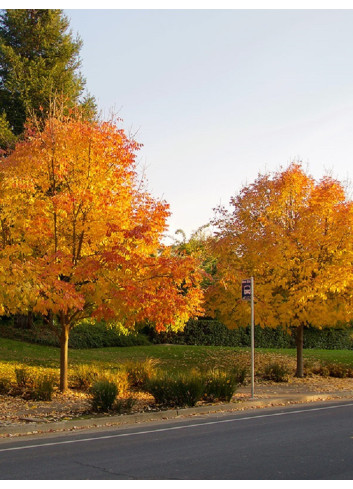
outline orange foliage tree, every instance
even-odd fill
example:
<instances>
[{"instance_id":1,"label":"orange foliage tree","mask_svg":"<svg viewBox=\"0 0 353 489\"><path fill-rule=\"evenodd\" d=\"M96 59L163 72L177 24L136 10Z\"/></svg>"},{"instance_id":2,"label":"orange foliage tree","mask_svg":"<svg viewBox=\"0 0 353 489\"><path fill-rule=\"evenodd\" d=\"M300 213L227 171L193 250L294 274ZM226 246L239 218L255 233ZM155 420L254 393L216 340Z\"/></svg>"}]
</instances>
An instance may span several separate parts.
<instances>
[{"instance_id":1,"label":"orange foliage tree","mask_svg":"<svg viewBox=\"0 0 353 489\"><path fill-rule=\"evenodd\" d=\"M286 169L274 174L260 175L254 183L243 188L239 195L231 199L231 211L220 208L214 223L218 228L214 242L214 252L217 258L217 279L208 292L208 308L231 327L247 324L249 316L249 304L241 300L241 280L253 276L255 281L255 311L256 323L262 326L296 329L297 355L297 376L303 377L303 332L305 326L321 327L337 325L353 318L353 203L347 199L342 184L329 176L317 181L305 173L300 165L292 164Z\"/></svg>"},{"instance_id":2,"label":"orange foliage tree","mask_svg":"<svg viewBox=\"0 0 353 489\"><path fill-rule=\"evenodd\" d=\"M151 321L159 331L167 325L181 326L188 318L200 313L201 293L199 286L200 277L194 258L175 253L161 243L169 212L167 204L152 197L138 177L136 170L135 155L140 146L128 138L115 124L108 122L89 122L76 118L60 118L50 117L42 130L30 127L23 142L18 143L11 155L1 161L1 203L0 292L1 314L33 311L54 317L60 325L61 361L60 389L67 390L68 348L69 330L80 320L89 317L121 321L126 328L132 328L141 321Z\"/></svg>"}]
</instances>

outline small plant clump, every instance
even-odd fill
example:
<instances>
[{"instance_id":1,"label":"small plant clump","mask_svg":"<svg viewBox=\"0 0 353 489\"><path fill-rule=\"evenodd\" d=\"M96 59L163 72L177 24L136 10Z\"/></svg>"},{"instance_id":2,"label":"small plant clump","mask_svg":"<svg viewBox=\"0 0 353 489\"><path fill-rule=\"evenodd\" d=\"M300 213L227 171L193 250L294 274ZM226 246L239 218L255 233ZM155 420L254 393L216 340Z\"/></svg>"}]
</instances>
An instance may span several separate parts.
<instances>
[{"instance_id":1,"label":"small plant clump","mask_svg":"<svg viewBox=\"0 0 353 489\"><path fill-rule=\"evenodd\" d=\"M93 383L97 381L102 374L102 369L94 365L81 364L75 367L74 368L70 378L72 386L78 390L89 391L93 384Z\"/></svg>"},{"instance_id":2,"label":"small plant clump","mask_svg":"<svg viewBox=\"0 0 353 489\"><path fill-rule=\"evenodd\" d=\"M31 373L29 369L25 367L18 367L20 368L15 368L15 374L17 386L22 389L28 387L33 384L33 379L31 375Z\"/></svg>"},{"instance_id":3,"label":"small plant clump","mask_svg":"<svg viewBox=\"0 0 353 489\"><path fill-rule=\"evenodd\" d=\"M39 376L35 379L32 393L31 397L36 400L51 401L53 395L55 383L55 379L52 375L48 374L44 374Z\"/></svg>"},{"instance_id":4,"label":"small plant clump","mask_svg":"<svg viewBox=\"0 0 353 489\"><path fill-rule=\"evenodd\" d=\"M237 372L229 372L216 369L209 373L206 377L205 393L204 396L205 400L212 402L215 401L222 401L229 402L235 393L239 383Z\"/></svg>"},{"instance_id":5,"label":"small plant clump","mask_svg":"<svg viewBox=\"0 0 353 489\"><path fill-rule=\"evenodd\" d=\"M58 380L57 377L57 372L55 369L36 367L19 366L11 369L3 364L0 364L0 393L15 396L20 396L26 399L31 399L48 401L52 400L53 393Z\"/></svg>"},{"instance_id":6,"label":"small plant clump","mask_svg":"<svg viewBox=\"0 0 353 489\"><path fill-rule=\"evenodd\" d=\"M129 381L128 375L126 371L123 369L119 368L117 369L107 370L103 372L99 378L99 380L107 380L116 384L118 389L119 394L127 393L131 387Z\"/></svg>"},{"instance_id":7,"label":"small plant clump","mask_svg":"<svg viewBox=\"0 0 353 489\"><path fill-rule=\"evenodd\" d=\"M108 380L101 380L94 383L91 389L92 399L92 409L95 411L103 411L105 412L111 410L114 403L118 394L118 388L116 384Z\"/></svg>"},{"instance_id":8,"label":"small plant clump","mask_svg":"<svg viewBox=\"0 0 353 489\"><path fill-rule=\"evenodd\" d=\"M229 375L236 381L238 385L242 385L246 383L246 378L248 371L247 367L243 366L239 364L230 369Z\"/></svg>"},{"instance_id":9,"label":"small plant clump","mask_svg":"<svg viewBox=\"0 0 353 489\"><path fill-rule=\"evenodd\" d=\"M145 390L149 393L154 396L156 403L168 407L175 407L194 406L202 397L205 391L205 378L199 374L195 374L195 372L185 373L177 373L169 374L165 372L158 372L145 383Z\"/></svg>"},{"instance_id":10,"label":"small plant clump","mask_svg":"<svg viewBox=\"0 0 353 489\"><path fill-rule=\"evenodd\" d=\"M289 370L287 366L283 364L275 362L265 365L262 375L263 380L268 380L276 382L288 382L289 378Z\"/></svg>"},{"instance_id":11,"label":"small plant clump","mask_svg":"<svg viewBox=\"0 0 353 489\"><path fill-rule=\"evenodd\" d=\"M353 368L347 366L343 364L325 362L318 365L311 367L311 373L318 375L325 377L346 378L353 378Z\"/></svg>"},{"instance_id":12,"label":"small plant clump","mask_svg":"<svg viewBox=\"0 0 353 489\"><path fill-rule=\"evenodd\" d=\"M131 413L132 409L136 403L136 399L132 397L129 397L125 399L117 399L115 402L114 407L114 411L115 411L119 414L127 414Z\"/></svg>"},{"instance_id":13,"label":"small plant clump","mask_svg":"<svg viewBox=\"0 0 353 489\"><path fill-rule=\"evenodd\" d=\"M84 364L84 365L75 366L70 375L70 383L72 388L82 391L89 392L95 382L102 380L107 380L116 384L120 393L128 391L130 386L129 381L128 374L122 366L105 368L95 365Z\"/></svg>"},{"instance_id":14,"label":"small plant clump","mask_svg":"<svg viewBox=\"0 0 353 489\"><path fill-rule=\"evenodd\" d=\"M149 380L155 374L156 370L157 361L153 359L148 359L143 362L139 362L129 361L124 364L124 368L127 374L130 387L134 389L139 389L144 388L145 385Z\"/></svg>"},{"instance_id":15,"label":"small plant clump","mask_svg":"<svg viewBox=\"0 0 353 489\"><path fill-rule=\"evenodd\" d=\"M11 379L8 377L3 376L1 377L0 378L0 394L8 394L11 388Z\"/></svg>"},{"instance_id":16,"label":"small plant clump","mask_svg":"<svg viewBox=\"0 0 353 489\"><path fill-rule=\"evenodd\" d=\"M329 370L329 374L331 377L342 378L353 377L353 369L348 367L344 365L336 364L328 364L327 367Z\"/></svg>"}]
</instances>

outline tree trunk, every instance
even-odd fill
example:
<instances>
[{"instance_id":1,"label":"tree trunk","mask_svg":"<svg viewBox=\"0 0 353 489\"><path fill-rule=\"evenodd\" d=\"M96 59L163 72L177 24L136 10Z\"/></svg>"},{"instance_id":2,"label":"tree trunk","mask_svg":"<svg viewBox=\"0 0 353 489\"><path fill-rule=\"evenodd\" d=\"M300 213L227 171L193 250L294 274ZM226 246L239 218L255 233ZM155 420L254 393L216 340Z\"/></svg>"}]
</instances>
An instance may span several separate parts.
<instances>
[{"instance_id":1,"label":"tree trunk","mask_svg":"<svg viewBox=\"0 0 353 489\"><path fill-rule=\"evenodd\" d=\"M297 327L296 343L297 349L297 364L296 377L302 378L304 376L303 361L303 356L304 334L304 326L302 323L301 325Z\"/></svg>"},{"instance_id":2,"label":"tree trunk","mask_svg":"<svg viewBox=\"0 0 353 489\"><path fill-rule=\"evenodd\" d=\"M64 313L61 313L60 316L61 329L60 346L61 350L60 353L60 391L65 392L68 387L68 351L69 329L69 324L66 322Z\"/></svg>"}]
</instances>

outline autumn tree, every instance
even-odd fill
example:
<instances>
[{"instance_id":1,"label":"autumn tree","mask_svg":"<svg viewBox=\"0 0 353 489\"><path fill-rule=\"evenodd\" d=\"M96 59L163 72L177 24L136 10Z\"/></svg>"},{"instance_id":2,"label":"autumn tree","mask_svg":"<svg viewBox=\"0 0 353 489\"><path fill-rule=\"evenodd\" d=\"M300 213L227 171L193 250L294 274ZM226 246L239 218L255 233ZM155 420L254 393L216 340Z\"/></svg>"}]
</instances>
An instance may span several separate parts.
<instances>
[{"instance_id":1,"label":"autumn tree","mask_svg":"<svg viewBox=\"0 0 353 489\"><path fill-rule=\"evenodd\" d=\"M11 314L30 311L53 315L60 325L61 357L61 376L60 387L63 392L67 387L68 347L69 330L79 321L88 317L119 321L127 328L133 328L138 323L146 320L154 324L157 330L163 330L167 324L182 325L189 317L199 313L201 297L199 282L200 278L193 258L173 251L161 243L169 212L167 203L151 197L138 176L134 157L140 145L128 138L113 122L91 122L77 117L60 119L52 117L47 120L42 131L33 126L28 128L26 137L7 158L2 159L0 168L2 205L0 267L1 286L0 291L1 314Z\"/></svg>"},{"instance_id":2,"label":"autumn tree","mask_svg":"<svg viewBox=\"0 0 353 489\"><path fill-rule=\"evenodd\" d=\"M296 331L297 345L297 376L303 377L303 332L305 326L319 328L336 325L353 318L353 203L347 198L343 185L333 178L326 176L317 181L306 173L299 164L292 164L286 169L273 174L260 175L254 183L243 188L239 194L230 200L231 209L219 208L215 222L218 228L214 248L217 259L217 280L208 291L208 308L231 327L248 323L249 305L240 298L241 280L253 276L255 281L255 308L256 322L263 326L284 328Z\"/></svg>"},{"instance_id":3,"label":"autumn tree","mask_svg":"<svg viewBox=\"0 0 353 489\"><path fill-rule=\"evenodd\" d=\"M93 98L88 95L84 95L85 80L79 71L81 62L79 56L82 43L79 37L74 38L69 29L69 21L61 9L6 9L1 12L0 21L0 144L3 149L13 145L15 138L23 132L26 119L35 115L40 118L46 117L48 112L51 101L56 95L64 98L67 105L72 106L81 103L90 111L95 111L95 103Z\"/></svg>"}]
</instances>

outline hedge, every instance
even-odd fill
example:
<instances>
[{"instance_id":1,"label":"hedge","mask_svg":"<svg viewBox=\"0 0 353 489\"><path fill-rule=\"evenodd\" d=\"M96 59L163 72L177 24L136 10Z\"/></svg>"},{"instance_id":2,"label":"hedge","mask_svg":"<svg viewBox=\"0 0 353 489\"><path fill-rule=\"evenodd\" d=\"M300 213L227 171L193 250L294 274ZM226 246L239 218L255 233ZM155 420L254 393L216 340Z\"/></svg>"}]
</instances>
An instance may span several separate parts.
<instances>
[{"instance_id":1,"label":"hedge","mask_svg":"<svg viewBox=\"0 0 353 489\"><path fill-rule=\"evenodd\" d=\"M146 327L139 333L123 334L118 330L110 328L103 322L92 324L82 323L71 330L69 340L69 347L76 349L134 346L163 343L190 345L250 347L250 328L246 327L230 330L220 321L205 319L198 320L190 320L186 325L183 332L175 333L157 333L151 328ZM353 349L353 329L350 325L345 328L325 328L321 330L314 328L304 328L304 348L331 349ZM4 318L0 322L0 336L15 339L51 346L59 346L59 339L55 333L36 321L30 329L15 328L11 321ZM255 347L260 348L295 348L295 330L291 335L282 329L262 328L255 326Z\"/></svg>"},{"instance_id":2,"label":"hedge","mask_svg":"<svg viewBox=\"0 0 353 489\"><path fill-rule=\"evenodd\" d=\"M148 338L140 333L132 332L126 335L121 333L117 330L109 327L103 323L96 323L93 325L83 323L78 325L70 331L69 343L69 347L76 349L92 348L115 347L140 346L149 344Z\"/></svg>"},{"instance_id":3,"label":"hedge","mask_svg":"<svg viewBox=\"0 0 353 489\"><path fill-rule=\"evenodd\" d=\"M229 329L221 322L214 320L198 319L200 320L190 320L186 325L183 332L175 333L157 333L151 329L145 330L153 343L166 343L192 345L246 347L250 347L250 327L233 329ZM314 328L305 328L304 333L304 348L331 349L353 349L353 327L341 328L326 328L321 330ZM289 334L281 328L262 328L259 326L255 326L255 346L259 348L296 348L296 338L295 331Z\"/></svg>"},{"instance_id":4,"label":"hedge","mask_svg":"<svg viewBox=\"0 0 353 489\"><path fill-rule=\"evenodd\" d=\"M133 332L131 334L125 335L118 330L109 327L103 322L97 322L93 324L82 323L73 328L70 332L69 341L69 348L78 349L83 349L109 347L120 347L146 345L150 344L147 336ZM4 318L0 322L0 336L11 339L15 339L43 345L59 347L60 342L57 334L44 325L39 321L35 321L32 327L28 329L17 328L13 326L12 322Z\"/></svg>"}]
</instances>

